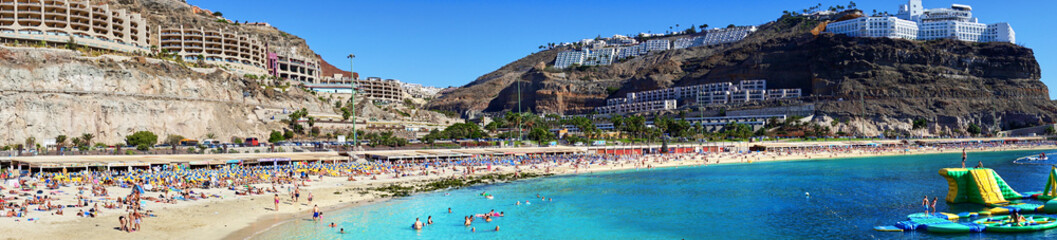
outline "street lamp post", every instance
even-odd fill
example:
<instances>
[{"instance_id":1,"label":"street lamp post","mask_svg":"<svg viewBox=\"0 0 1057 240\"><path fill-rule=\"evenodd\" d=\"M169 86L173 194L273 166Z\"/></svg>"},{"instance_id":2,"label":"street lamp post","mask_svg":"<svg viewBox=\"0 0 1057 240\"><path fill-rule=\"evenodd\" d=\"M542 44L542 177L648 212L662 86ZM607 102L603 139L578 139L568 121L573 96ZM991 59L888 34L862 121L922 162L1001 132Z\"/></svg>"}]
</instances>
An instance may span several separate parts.
<instances>
[{"instance_id":1,"label":"street lamp post","mask_svg":"<svg viewBox=\"0 0 1057 240\"><path fill-rule=\"evenodd\" d=\"M521 92L520 79L516 80L515 80L517 85L518 93L517 95L518 99L518 124L519 136L518 141L519 145L523 140L522 119L523 117L521 103Z\"/></svg>"},{"instance_id":2,"label":"street lamp post","mask_svg":"<svg viewBox=\"0 0 1057 240\"><path fill-rule=\"evenodd\" d=\"M351 93L350 102L352 103L352 107L350 108L352 120L352 126L354 146L354 151L359 144L358 139L356 125L356 121L355 98L357 90L356 87L353 65L353 61L356 56L354 54L350 54L346 57L350 60L350 77L349 75L351 86Z\"/></svg>"}]
</instances>

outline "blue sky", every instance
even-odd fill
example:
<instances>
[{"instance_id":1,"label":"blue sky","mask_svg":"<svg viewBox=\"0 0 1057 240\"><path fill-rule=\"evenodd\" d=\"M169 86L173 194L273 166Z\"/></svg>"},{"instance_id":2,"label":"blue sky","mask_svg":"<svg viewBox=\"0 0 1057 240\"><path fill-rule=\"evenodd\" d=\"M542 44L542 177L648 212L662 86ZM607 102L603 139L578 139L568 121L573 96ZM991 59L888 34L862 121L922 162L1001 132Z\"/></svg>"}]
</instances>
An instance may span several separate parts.
<instances>
[{"instance_id":1,"label":"blue sky","mask_svg":"<svg viewBox=\"0 0 1057 240\"><path fill-rule=\"evenodd\" d=\"M350 52L356 54L355 69L362 77L375 76L440 87L461 86L508 63L537 51L539 46L551 42L568 42L586 38L643 32L663 33L676 23L682 28L692 24L707 24L714 26L760 24L776 19L783 10L798 10L820 3L824 6L847 5L849 1L781 1L777 0L701 1L467 1L458 0L439 1L279 0L187 0L191 4L222 13L229 19L240 21L265 21L280 29L306 39L311 48L332 64L346 70L350 66L346 57ZM967 4L973 7L975 16L983 23L1008 22L1013 26L1019 44L1033 49L1042 70L1042 80L1050 89L1051 99L1056 98L1057 74L1057 35L1053 30L1054 16L1052 10L1057 8L1057 1L1041 1L923 0L925 8L949 7L951 3ZM899 4L906 2L898 0L855 1L859 8L867 12L873 9L895 13Z\"/></svg>"}]
</instances>

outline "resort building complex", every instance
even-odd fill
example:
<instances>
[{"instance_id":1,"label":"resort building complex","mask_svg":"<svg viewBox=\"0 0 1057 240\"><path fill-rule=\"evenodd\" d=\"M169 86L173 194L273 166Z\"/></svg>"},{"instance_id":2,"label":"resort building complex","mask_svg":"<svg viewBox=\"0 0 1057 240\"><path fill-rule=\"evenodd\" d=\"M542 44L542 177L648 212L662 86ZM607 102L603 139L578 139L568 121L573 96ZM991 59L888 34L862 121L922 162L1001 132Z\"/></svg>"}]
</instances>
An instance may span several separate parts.
<instances>
[{"instance_id":1,"label":"resort building complex","mask_svg":"<svg viewBox=\"0 0 1057 240\"><path fill-rule=\"evenodd\" d=\"M270 66L269 73L273 76L285 80L297 81L304 84L316 83L320 83L321 77L320 63L318 57L304 57L293 54L274 54L270 53L268 56L268 66Z\"/></svg>"},{"instance_id":2,"label":"resort building complex","mask_svg":"<svg viewBox=\"0 0 1057 240\"><path fill-rule=\"evenodd\" d=\"M437 87L424 86L424 85L412 83L401 82L401 86L407 94L411 95L411 97L423 99L432 98L438 94L442 89Z\"/></svg>"},{"instance_id":3,"label":"resort building complex","mask_svg":"<svg viewBox=\"0 0 1057 240\"><path fill-rule=\"evenodd\" d=\"M675 110L678 106L699 105L703 106L714 105L736 104L774 99L800 98L801 94L801 89L777 89L767 90L766 80L742 80L737 83L729 82L714 83L627 93L625 98L613 98L605 100L607 105L595 108L598 114L608 114Z\"/></svg>"},{"instance_id":4,"label":"resort building complex","mask_svg":"<svg viewBox=\"0 0 1057 240\"><path fill-rule=\"evenodd\" d=\"M305 83L317 83L320 79L319 57L305 57L294 54L270 53L267 44L256 36L229 29L179 26L168 26L151 28L140 14L121 9L114 9L100 1L76 0L0 0L0 41L10 43L42 44L57 47L64 47L68 44L91 49L130 53L150 53L152 45L158 46L157 51L174 53L185 61L203 61L217 65L224 69L235 73L268 76ZM269 26L265 23L255 23L250 26Z\"/></svg>"},{"instance_id":5,"label":"resort building complex","mask_svg":"<svg viewBox=\"0 0 1057 240\"><path fill-rule=\"evenodd\" d=\"M705 35L695 37L678 39L672 44L672 49L681 49L690 47L715 45L729 43L739 41L758 29L754 26L743 26L741 27L733 27L721 29L715 29L707 31Z\"/></svg>"},{"instance_id":6,"label":"resort building complex","mask_svg":"<svg viewBox=\"0 0 1057 240\"><path fill-rule=\"evenodd\" d=\"M335 74L334 76L326 77L320 83L304 83L305 87L318 92L337 93L352 93L352 81L355 81L357 97L387 103L399 102L409 97L414 98L433 98L441 89L433 87L426 87L420 84L406 83L393 79L384 79L376 77L369 77L365 79L352 79L341 74Z\"/></svg>"},{"instance_id":7,"label":"resort building complex","mask_svg":"<svg viewBox=\"0 0 1057 240\"><path fill-rule=\"evenodd\" d=\"M1015 43L1015 33L1008 23L1001 23L987 24L979 23L977 18L973 17L971 5L952 4L950 8L924 9L921 0L910 0L907 4L901 5L898 13L894 16L880 16L862 17L835 22L827 24L825 32L843 34L854 37L883 37L916 40L951 39L974 42L1004 42Z\"/></svg>"},{"instance_id":8,"label":"resort building complex","mask_svg":"<svg viewBox=\"0 0 1057 240\"><path fill-rule=\"evenodd\" d=\"M579 51L561 51L555 59L554 67L562 69L572 66L589 66L608 65L617 60L644 55L654 52L701 46L707 46L728 43L739 41L757 30L756 26L744 26L742 27L731 27L720 29L713 29L707 30L697 36L677 38L673 40L663 39L654 39L639 43L634 39L619 34L607 39L586 39L579 42L583 49Z\"/></svg>"},{"instance_id":9,"label":"resort building complex","mask_svg":"<svg viewBox=\"0 0 1057 240\"><path fill-rule=\"evenodd\" d=\"M633 102L596 107L596 114L618 114L642 112L646 112L670 110L675 110L678 106L676 100L661 100L657 101L653 101Z\"/></svg>"},{"instance_id":10,"label":"resort building complex","mask_svg":"<svg viewBox=\"0 0 1057 240\"><path fill-rule=\"evenodd\" d=\"M123 9L111 10L108 5L84 0L0 0L0 40L7 42L43 43L52 46L61 46L70 43L94 49L124 52L150 52L149 29L145 21L139 14L130 13Z\"/></svg>"},{"instance_id":11,"label":"resort building complex","mask_svg":"<svg viewBox=\"0 0 1057 240\"><path fill-rule=\"evenodd\" d=\"M225 29L190 28L182 27L163 28L159 30L160 50L177 54L186 61L194 61L201 60L221 64L230 68L236 72L247 74L262 75L267 74L267 57L265 44L253 36Z\"/></svg>"}]
</instances>

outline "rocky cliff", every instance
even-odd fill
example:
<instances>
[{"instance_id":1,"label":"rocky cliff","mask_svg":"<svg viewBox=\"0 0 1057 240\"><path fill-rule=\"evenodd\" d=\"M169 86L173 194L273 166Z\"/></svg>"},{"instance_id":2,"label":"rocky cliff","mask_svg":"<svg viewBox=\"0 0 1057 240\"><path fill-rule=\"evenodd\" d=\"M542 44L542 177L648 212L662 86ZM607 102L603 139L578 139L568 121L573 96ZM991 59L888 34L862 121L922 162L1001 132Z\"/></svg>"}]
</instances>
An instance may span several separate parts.
<instances>
[{"instance_id":1,"label":"rocky cliff","mask_svg":"<svg viewBox=\"0 0 1057 240\"><path fill-rule=\"evenodd\" d=\"M192 138L202 138L211 133L218 139L226 140L232 137L264 137L270 131L284 127L273 121L264 121L254 111L305 108L315 114L335 114L331 105L323 102L317 97L296 88L285 91L259 86L257 82L212 69L195 69L175 63L148 58L133 58L117 56L88 57L78 52L55 49L0 48L0 132L8 133L0 137L0 144L20 143L29 136L41 142L59 135L77 136L83 133L95 134L95 141L110 144L121 142L126 135L142 130L152 131L162 137L173 133ZM304 57L317 56L308 46L305 40L272 27L240 24L219 19L180 0L108 0L96 4L108 4L114 9L123 9L140 14L147 20L153 44L157 42L158 29L166 27L197 27L232 30L256 36L268 44L270 52L294 53Z\"/></svg>"},{"instance_id":2,"label":"rocky cliff","mask_svg":"<svg viewBox=\"0 0 1057 240\"><path fill-rule=\"evenodd\" d=\"M199 139L212 132L219 139L227 140L231 137L266 136L267 132L283 126L266 124L253 113L257 108L308 108L310 112L333 113L332 108L315 97L296 88L284 93L258 86L256 82L217 71L202 69L192 69L170 62L146 58L132 58L116 56L86 57L77 52L55 49L22 49L0 48L0 133L0 144L20 143L29 136L41 142L59 135L78 136L83 133L94 133L96 142L112 144L123 141L124 136L143 130L152 131L163 138L169 134L176 134Z\"/></svg>"},{"instance_id":3,"label":"rocky cliff","mask_svg":"<svg viewBox=\"0 0 1057 240\"><path fill-rule=\"evenodd\" d=\"M629 92L706 83L766 78L769 88L802 88L806 102L816 104L816 122L834 125L837 131L871 134L893 131L911 134L956 134L972 122L992 131L1054 122L1056 107L1048 98L1047 88L1040 80L1040 69L1031 49L1007 43L975 43L947 40L925 42L882 38L855 38L817 32L828 19L785 17L761 26L760 30L741 41L733 44L672 50L623 61L607 66L558 71L545 68L562 49L542 51L516 61L457 90L440 97L429 105L434 108L462 112L492 112L518 108L514 82L522 82L522 107L541 113L588 113L607 98L620 97ZM929 119L929 129L911 131L911 119Z\"/></svg>"}]
</instances>

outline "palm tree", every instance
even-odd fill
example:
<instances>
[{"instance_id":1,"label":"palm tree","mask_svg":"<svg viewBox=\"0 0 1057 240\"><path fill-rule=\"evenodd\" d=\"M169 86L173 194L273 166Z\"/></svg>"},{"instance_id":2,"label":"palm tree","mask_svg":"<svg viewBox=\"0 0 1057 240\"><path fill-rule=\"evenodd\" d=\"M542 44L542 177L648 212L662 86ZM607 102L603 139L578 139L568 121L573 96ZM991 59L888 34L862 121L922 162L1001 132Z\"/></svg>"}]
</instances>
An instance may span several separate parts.
<instances>
[{"instance_id":1,"label":"palm tree","mask_svg":"<svg viewBox=\"0 0 1057 240\"><path fill-rule=\"evenodd\" d=\"M90 133L83 133L81 137L82 142L84 146L88 146L90 147L92 143L92 139L94 138L94 135Z\"/></svg>"},{"instance_id":2,"label":"palm tree","mask_svg":"<svg viewBox=\"0 0 1057 240\"><path fill-rule=\"evenodd\" d=\"M36 150L35 145L36 145L36 141L35 137L30 136L25 139L25 143L24 147L28 149L31 149Z\"/></svg>"},{"instance_id":3,"label":"palm tree","mask_svg":"<svg viewBox=\"0 0 1057 240\"><path fill-rule=\"evenodd\" d=\"M67 141L67 136L65 135L58 135L56 138L56 150L61 152L61 150L64 146L66 141Z\"/></svg>"}]
</instances>

